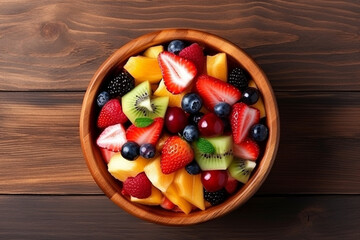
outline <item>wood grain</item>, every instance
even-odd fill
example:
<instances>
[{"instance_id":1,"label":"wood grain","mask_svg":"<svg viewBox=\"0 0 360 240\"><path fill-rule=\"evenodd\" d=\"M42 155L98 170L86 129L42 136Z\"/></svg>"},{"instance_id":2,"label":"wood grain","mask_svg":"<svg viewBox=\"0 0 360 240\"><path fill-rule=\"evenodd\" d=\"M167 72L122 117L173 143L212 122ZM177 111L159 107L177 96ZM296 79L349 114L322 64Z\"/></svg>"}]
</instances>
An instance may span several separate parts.
<instances>
[{"instance_id":1,"label":"wood grain","mask_svg":"<svg viewBox=\"0 0 360 240\"><path fill-rule=\"evenodd\" d=\"M340 238L346 240L360 239L360 231L358 227L360 206L359 196L326 196L280 197L254 197L243 207L219 219L198 225L183 227L170 227L147 223L124 212L103 196L0 196L0 211L2 215L0 222L0 239L7 239L130 239L247 239L303 239L336 240Z\"/></svg>"},{"instance_id":2,"label":"wood grain","mask_svg":"<svg viewBox=\"0 0 360 240\"><path fill-rule=\"evenodd\" d=\"M21 0L15 1L0 1L0 89L5 91L54 90L74 91L85 90L90 79L102 62L113 52L128 41L151 31L172 27L191 28L207 31L225 38L246 50L260 65L265 70L275 90L297 91L332 90L360 91L360 44L359 37L360 15L360 3L356 1L330 1L320 0L308 2L275 0L269 1L197 1L173 1L170 6L167 1L101 1L97 2L87 1L51 1L45 0L33 2Z\"/></svg>"},{"instance_id":3,"label":"wood grain","mask_svg":"<svg viewBox=\"0 0 360 240\"><path fill-rule=\"evenodd\" d=\"M46 92L0 92L0 120L2 124L0 131L0 151L2 155L0 163L0 194L17 194L21 193L38 194L97 194L101 193L89 173L82 155L78 133L78 124L81 104L83 93L73 92L50 93ZM360 93L327 92L309 93L288 93L276 92L279 106L281 126L281 136L278 154L271 172L259 193L263 194L314 193L324 194L329 193L360 194L360 164L358 160L360 132L360 126L357 121L360 117ZM292 184L283 184L290 179Z\"/></svg>"}]
</instances>

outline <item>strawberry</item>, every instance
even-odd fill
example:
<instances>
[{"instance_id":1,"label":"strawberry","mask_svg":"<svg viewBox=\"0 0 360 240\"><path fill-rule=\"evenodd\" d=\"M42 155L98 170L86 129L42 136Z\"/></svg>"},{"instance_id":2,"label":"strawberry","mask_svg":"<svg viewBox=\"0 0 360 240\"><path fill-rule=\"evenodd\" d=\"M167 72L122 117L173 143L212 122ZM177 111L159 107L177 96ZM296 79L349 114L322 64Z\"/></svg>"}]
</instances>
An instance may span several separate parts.
<instances>
[{"instance_id":1,"label":"strawberry","mask_svg":"<svg viewBox=\"0 0 360 240\"><path fill-rule=\"evenodd\" d=\"M150 181L144 172L142 172L133 177L129 177L125 180L123 184L123 191L131 196L141 199L149 197L151 195L152 185Z\"/></svg>"},{"instance_id":2,"label":"strawberry","mask_svg":"<svg viewBox=\"0 0 360 240\"><path fill-rule=\"evenodd\" d=\"M195 87L197 91L203 100L205 106L208 110L213 111L214 107L217 103L224 102L228 103L228 104L232 105L241 99L241 92L235 87L230 84L210 76L203 74L198 77Z\"/></svg>"},{"instance_id":3,"label":"strawberry","mask_svg":"<svg viewBox=\"0 0 360 240\"><path fill-rule=\"evenodd\" d=\"M140 146L145 143L150 143L154 145L155 146L161 134L163 128L164 120L161 118L155 118L153 123L146 127L140 128L142 127L136 127L135 125L131 125L126 131L126 137L128 141L133 141L139 144Z\"/></svg>"},{"instance_id":4,"label":"strawberry","mask_svg":"<svg viewBox=\"0 0 360 240\"><path fill-rule=\"evenodd\" d=\"M111 99L104 105L100 112L99 117L98 115L97 125L99 128L103 128L116 124L120 123L122 124L126 122L128 120L125 114L123 113L120 102L118 99Z\"/></svg>"},{"instance_id":5,"label":"strawberry","mask_svg":"<svg viewBox=\"0 0 360 240\"><path fill-rule=\"evenodd\" d=\"M100 151L105 162L108 163L109 163L111 158L115 153L114 151L109 150L105 148L100 148Z\"/></svg>"},{"instance_id":6,"label":"strawberry","mask_svg":"<svg viewBox=\"0 0 360 240\"><path fill-rule=\"evenodd\" d=\"M244 141L238 144L234 144L233 147L233 152L234 156L238 157L242 159L256 161L256 160L258 157L260 150L260 149L257 143L251 139L250 138L246 138Z\"/></svg>"},{"instance_id":7,"label":"strawberry","mask_svg":"<svg viewBox=\"0 0 360 240\"><path fill-rule=\"evenodd\" d=\"M169 210L173 209L175 206L175 204L171 202L168 198L164 197L162 203L159 205L163 208Z\"/></svg>"},{"instance_id":8,"label":"strawberry","mask_svg":"<svg viewBox=\"0 0 360 240\"><path fill-rule=\"evenodd\" d=\"M194 63L184 58L178 56L172 53L164 51L158 55L158 59L162 74L165 85L168 91L174 94L178 94L184 91L191 83L197 74L197 70Z\"/></svg>"},{"instance_id":9,"label":"strawberry","mask_svg":"<svg viewBox=\"0 0 360 240\"><path fill-rule=\"evenodd\" d=\"M204 73L203 72L205 64L205 59L204 55L203 50L197 43L194 43L180 51L179 56L187 59L191 61L196 65L198 74Z\"/></svg>"},{"instance_id":10,"label":"strawberry","mask_svg":"<svg viewBox=\"0 0 360 240\"><path fill-rule=\"evenodd\" d=\"M120 124L115 124L104 129L102 133L99 136L96 142L99 147L108 149L109 150L116 152L121 150L122 145L127 141L126 138L125 131L122 125Z\"/></svg>"},{"instance_id":11,"label":"strawberry","mask_svg":"<svg viewBox=\"0 0 360 240\"><path fill-rule=\"evenodd\" d=\"M228 177L227 182L225 186L225 190L230 194L233 194L236 190L239 182L228 173Z\"/></svg>"},{"instance_id":12,"label":"strawberry","mask_svg":"<svg viewBox=\"0 0 360 240\"><path fill-rule=\"evenodd\" d=\"M248 135L250 128L255 124L259 122L260 117L260 113L258 109L247 106L246 104L241 102L242 103L237 103L233 105L231 114L230 118L231 126L233 134L233 139L236 145L242 142Z\"/></svg>"},{"instance_id":13,"label":"strawberry","mask_svg":"<svg viewBox=\"0 0 360 240\"><path fill-rule=\"evenodd\" d=\"M184 167L192 161L194 157L193 151L190 145L184 140L178 136L172 136L166 140L161 153L161 158L160 163L162 172L165 174L169 174L175 171Z\"/></svg>"}]
</instances>

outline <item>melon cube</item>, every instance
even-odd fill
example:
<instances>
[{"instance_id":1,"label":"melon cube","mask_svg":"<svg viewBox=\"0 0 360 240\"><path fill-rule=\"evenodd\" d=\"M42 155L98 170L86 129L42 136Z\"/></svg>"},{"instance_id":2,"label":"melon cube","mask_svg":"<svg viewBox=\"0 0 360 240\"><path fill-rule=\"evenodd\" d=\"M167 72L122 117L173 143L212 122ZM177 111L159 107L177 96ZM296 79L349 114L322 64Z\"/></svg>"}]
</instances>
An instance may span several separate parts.
<instances>
[{"instance_id":1,"label":"melon cube","mask_svg":"<svg viewBox=\"0 0 360 240\"><path fill-rule=\"evenodd\" d=\"M184 167L176 172L176 177L175 175L174 183L178 191L180 197L181 197L200 209L203 210L205 209L203 190L203 186L201 180L201 174L194 175L190 175L185 169Z\"/></svg>"},{"instance_id":2,"label":"melon cube","mask_svg":"<svg viewBox=\"0 0 360 240\"><path fill-rule=\"evenodd\" d=\"M169 200L180 208L185 214L189 214L190 213L192 209L192 205L183 198L179 196L176 186L173 184L172 184L168 187L167 191L164 194Z\"/></svg>"},{"instance_id":3,"label":"melon cube","mask_svg":"<svg viewBox=\"0 0 360 240\"><path fill-rule=\"evenodd\" d=\"M158 189L163 192L167 192L166 191L173 181L175 174L176 173L166 174L162 173L161 167L160 164L160 157L158 157L153 160L151 160L144 169L144 171L146 175L152 184Z\"/></svg>"},{"instance_id":4,"label":"melon cube","mask_svg":"<svg viewBox=\"0 0 360 240\"><path fill-rule=\"evenodd\" d=\"M135 79L136 83L138 84L141 82L148 81L151 83L156 83L158 82L162 79L162 75L160 67L156 58L152 58L141 56L133 56L135 57L130 57L124 66L124 69L128 71Z\"/></svg>"},{"instance_id":5,"label":"melon cube","mask_svg":"<svg viewBox=\"0 0 360 240\"><path fill-rule=\"evenodd\" d=\"M159 54L160 53L164 51L164 49L162 45L159 45L151 47L146 50L145 51L143 55L150 58L156 58L156 60Z\"/></svg>"},{"instance_id":6,"label":"melon cube","mask_svg":"<svg viewBox=\"0 0 360 240\"><path fill-rule=\"evenodd\" d=\"M227 64L227 58L225 53L219 53L213 56L207 56L206 63L206 65L207 75L211 76L226 82L228 73L227 70L228 69Z\"/></svg>"},{"instance_id":7,"label":"melon cube","mask_svg":"<svg viewBox=\"0 0 360 240\"><path fill-rule=\"evenodd\" d=\"M144 158L140 157L133 161L130 161L126 159L121 156L121 153L117 153L113 155L108 164L108 170L112 176L121 181L125 181L128 177L134 177L139 173L144 171L144 168L148 162L148 160Z\"/></svg>"}]
</instances>

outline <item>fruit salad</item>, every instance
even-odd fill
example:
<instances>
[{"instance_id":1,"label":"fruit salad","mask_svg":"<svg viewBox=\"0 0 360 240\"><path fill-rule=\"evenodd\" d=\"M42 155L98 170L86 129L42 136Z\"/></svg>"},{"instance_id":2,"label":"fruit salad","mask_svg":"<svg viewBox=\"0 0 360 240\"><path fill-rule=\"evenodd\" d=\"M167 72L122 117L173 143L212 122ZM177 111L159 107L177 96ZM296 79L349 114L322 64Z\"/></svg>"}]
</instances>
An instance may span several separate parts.
<instances>
[{"instance_id":1,"label":"fruit salad","mask_svg":"<svg viewBox=\"0 0 360 240\"><path fill-rule=\"evenodd\" d=\"M98 132L96 142L111 175L118 180L121 187L121 194L131 202L159 207L171 211L187 213L199 211L222 203L247 183L263 154L269 131L266 125L266 114L261 93L249 75L239 64L232 62L227 53L217 52L198 43L179 40L174 40L163 44L150 47L138 55L130 57L121 67L109 75L99 91L96 104L99 110L96 121Z\"/></svg>"}]
</instances>

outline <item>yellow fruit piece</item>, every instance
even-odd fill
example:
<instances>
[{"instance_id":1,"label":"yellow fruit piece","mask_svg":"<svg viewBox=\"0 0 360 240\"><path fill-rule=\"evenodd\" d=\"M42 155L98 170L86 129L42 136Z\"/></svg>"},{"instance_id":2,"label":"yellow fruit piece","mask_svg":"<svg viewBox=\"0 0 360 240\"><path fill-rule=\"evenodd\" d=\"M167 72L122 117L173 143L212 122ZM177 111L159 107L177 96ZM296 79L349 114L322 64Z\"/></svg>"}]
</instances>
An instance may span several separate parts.
<instances>
[{"instance_id":1,"label":"yellow fruit piece","mask_svg":"<svg viewBox=\"0 0 360 240\"><path fill-rule=\"evenodd\" d=\"M160 205L162 202L163 196L161 192L156 188L153 186L152 185L151 195L147 198L141 199L134 197L131 196L130 199L133 203L134 202L147 205Z\"/></svg>"},{"instance_id":2,"label":"yellow fruit piece","mask_svg":"<svg viewBox=\"0 0 360 240\"><path fill-rule=\"evenodd\" d=\"M158 87L154 93L152 94L155 96L161 97L163 96L167 96L169 97L169 101L168 106L175 107L180 107L181 109L181 102L184 95L190 91L188 89L183 92L179 94L173 94L167 90L163 80L161 80Z\"/></svg>"},{"instance_id":3,"label":"yellow fruit piece","mask_svg":"<svg viewBox=\"0 0 360 240\"><path fill-rule=\"evenodd\" d=\"M258 100L255 104L249 106L256 108L260 111L260 118L262 118L266 116L266 113L263 101L261 95ZM259 89L258 88L256 84L253 80L250 80L248 86L251 87Z\"/></svg>"},{"instance_id":4,"label":"yellow fruit piece","mask_svg":"<svg viewBox=\"0 0 360 240\"><path fill-rule=\"evenodd\" d=\"M160 162L160 155L159 157L155 159L148 163L144 169L144 171L146 175L152 184L158 189L163 192L165 192L171 184L173 181L175 174L176 173L167 174L163 174L161 169Z\"/></svg>"},{"instance_id":5,"label":"yellow fruit piece","mask_svg":"<svg viewBox=\"0 0 360 240\"><path fill-rule=\"evenodd\" d=\"M121 156L121 153L115 153L110 160L108 164L108 170L112 176L121 181L125 181L128 177L134 177L139 173L144 171L144 168L148 162L148 160L144 158L140 157L133 161L130 161L126 159Z\"/></svg>"},{"instance_id":6,"label":"yellow fruit piece","mask_svg":"<svg viewBox=\"0 0 360 240\"><path fill-rule=\"evenodd\" d=\"M185 214L189 214L190 213L192 209L192 205L184 199L183 198L179 196L176 186L173 184L171 184L168 188L166 192L164 194L169 200L180 208Z\"/></svg>"},{"instance_id":7,"label":"yellow fruit piece","mask_svg":"<svg viewBox=\"0 0 360 240\"><path fill-rule=\"evenodd\" d=\"M190 175L185 169L184 167L176 172L174 183L178 191L180 197L184 198L186 200L195 206L202 210L206 209L205 208L203 192L203 186L201 180L201 174L194 175Z\"/></svg>"},{"instance_id":8,"label":"yellow fruit piece","mask_svg":"<svg viewBox=\"0 0 360 240\"><path fill-rule=\"evenodd\" d=\"M135 79L137 83L145 81L149 81L151 83L156 83L160 81L162 77L162 74L157 60L158 59L141 56L133 56L135 57L130 57L124 66L124 70L125 68Z\"/></svg>"},{"instance_id":9,"label":"yellow fruit piece","mask_svg":"<svg viewBox=\"0 0 360 240\"><path fill-rule=\"evenodd\" d=\"M213 56L207 56L206 63L207 73L208 75L216 78L226 82L228 73L227 70L228 69L227 64L227 58L225 53L219 53Z\"/></svg>"},{"instance_id":10,"label":"yellow fruit piece","mask_svg":"<svg viewBox=\"0 0 360 240\"><path fill-rule=\"evenodd\" d=\"M146 50L145 51L143 55L150 58L156 58L156 60L159 54L160 53L164 51L164 49L162 45L157 45L159 46L154 46L149 48Z\"/></svg>"}]
</instances>

